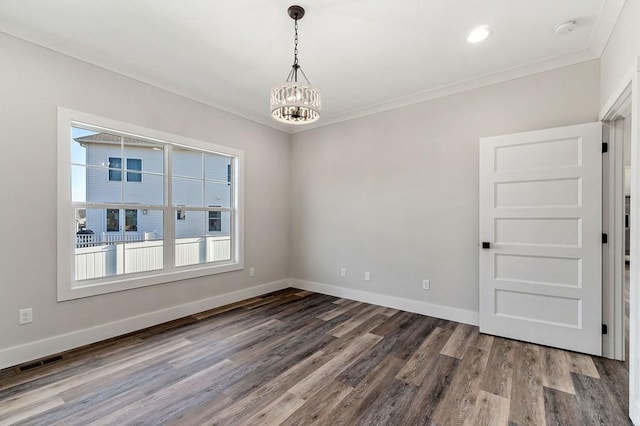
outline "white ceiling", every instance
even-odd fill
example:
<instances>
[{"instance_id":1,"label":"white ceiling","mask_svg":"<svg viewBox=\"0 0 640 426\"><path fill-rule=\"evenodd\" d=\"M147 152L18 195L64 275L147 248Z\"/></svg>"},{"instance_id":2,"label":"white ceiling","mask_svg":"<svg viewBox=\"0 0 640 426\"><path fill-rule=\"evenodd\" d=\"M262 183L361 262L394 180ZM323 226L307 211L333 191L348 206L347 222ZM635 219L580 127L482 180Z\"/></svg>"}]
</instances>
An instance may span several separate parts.
<instances>
[{"instance_id":1,"label":"white ceiling","mask_svg":"<svg viewBox=\"0 0 640 426\"><path fill-rule=\"evenodd\" d=\"M299 4L307 10L300 24L300 63L313 85L322 92L323 112L315 127L541 71L600 57L625 0L230 0L2 0L0 4L0 31L222 109L289 132L309 129L283 125L270 119L268 100L269 90L287 77L293 58L293 22L285 12L291 4ZM488 23L494 34L485 42L475 45L465 42L468 33L474 26ZM578 20L577 29L572 33L558 36L552 31L556 25L566 20Z\"/></svg>"}]
</instances>

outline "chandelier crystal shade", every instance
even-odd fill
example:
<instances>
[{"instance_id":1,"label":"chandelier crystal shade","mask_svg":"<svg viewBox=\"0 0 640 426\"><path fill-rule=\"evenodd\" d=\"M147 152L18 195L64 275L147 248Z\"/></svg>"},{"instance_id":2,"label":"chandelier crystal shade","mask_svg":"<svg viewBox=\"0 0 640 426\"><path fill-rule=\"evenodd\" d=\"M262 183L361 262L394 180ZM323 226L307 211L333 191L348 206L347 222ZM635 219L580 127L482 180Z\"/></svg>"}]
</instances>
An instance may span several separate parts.
<instances>
[{"instance_id":1,"label":"chandelier crystal shade","mask_svg":"<svg viewBox=\"0 0 640 426\"><path fill-rule=\"evenodd\" d=\"M270 108L272 117L278 121L289 124L305 124L314 122L319 118L321 109L321 96L318 90L312 86L298 62L298 20L302 18L305 12L301 6L294 6L289 7L288 12L289 16L295 21L294 56L294 62L285 83L272 89L270 99ZM298 77L300 73L306 82L298 82Z\"/></svg>"}]
</instances>

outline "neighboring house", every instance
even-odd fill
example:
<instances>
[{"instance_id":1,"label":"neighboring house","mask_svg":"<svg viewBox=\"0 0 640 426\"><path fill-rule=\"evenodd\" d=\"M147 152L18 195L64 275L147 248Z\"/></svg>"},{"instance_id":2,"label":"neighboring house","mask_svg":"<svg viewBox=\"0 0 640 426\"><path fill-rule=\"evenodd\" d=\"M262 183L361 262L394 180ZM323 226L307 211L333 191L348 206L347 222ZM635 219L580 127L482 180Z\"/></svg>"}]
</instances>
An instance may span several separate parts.
<instances>
[{"instance_id":1,"label":"neighboring house","mask_svg":"<svg viewBox=\"0 0 640 426\"><path fill-rule=\"evenodd\" d=\"M74 139L86 149L86 203L120 203L122 199L127 204L131 204L131 208L121 209L97 209L88 208L86 212L78 212L78 217L86 216L84 223L78 222L78 231L83 228L94 232L97 241L133 241L162 238L163 230L162 211L145 208L135 208L136 203L142 206L163 204L164 157L162 148L143 141L125 138L125 149L121 149L120 136L104 133L98 133ZM189 207L228 207L231 202L230 184L231 178L230 158L185 150L174 153L173 172L174 205ZM224 235L229 235L231 226L229 216L213 211L196 211L178 210L175 217L176 237L181 238Z\"/></svg>"}]
</instances>

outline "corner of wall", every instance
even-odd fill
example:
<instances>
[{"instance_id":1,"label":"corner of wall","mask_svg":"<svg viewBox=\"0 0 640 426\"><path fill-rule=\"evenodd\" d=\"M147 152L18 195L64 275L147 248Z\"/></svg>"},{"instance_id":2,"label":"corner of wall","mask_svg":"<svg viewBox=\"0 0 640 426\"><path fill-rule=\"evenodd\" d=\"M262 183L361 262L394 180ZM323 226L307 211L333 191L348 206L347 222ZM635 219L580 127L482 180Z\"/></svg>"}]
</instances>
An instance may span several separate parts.
<instances>
[{"instance_id":1,"label":"corner of wall","mask_svg":"<svg viewBox=\"0 0 640 426\"><path fill-rule=\"evenodd\" d=\"M472 311L424 302L359 290L320 283L296 279L290 279L291 287L358 301L433 317L477 326L479 323L479 314Z\"/></svg>"}]
</instances>

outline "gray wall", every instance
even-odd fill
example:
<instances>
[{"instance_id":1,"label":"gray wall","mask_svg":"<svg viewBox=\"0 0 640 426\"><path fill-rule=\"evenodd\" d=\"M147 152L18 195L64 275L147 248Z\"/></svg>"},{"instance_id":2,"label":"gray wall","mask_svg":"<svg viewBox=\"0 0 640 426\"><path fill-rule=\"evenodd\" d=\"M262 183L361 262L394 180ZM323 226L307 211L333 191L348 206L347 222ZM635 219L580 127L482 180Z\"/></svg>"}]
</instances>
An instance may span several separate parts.
<instances>
[{"instance_id":1,"label":"gray wall","mask_svg":"<svg viewBox=\"0 0 640 426\"><path fill-rule=\"evenodd\" d=\"M5 149L0 157L0 187L5 207L0 214L0 271L0 350L54 336L148 313L244 288L290 277L477 311L478 233L478 139L484 136L595 121L599 105L599 61L580 64L314 130L290 136L258 124L5 35L0 35L1 102L0 126ZM257 268L255 279L242 271L59 303L56 300L56 112L57 105L244 150L246 155L245 213L245 265ZM17 310L26 307L34 307L34 324L17 326ZM431 279L431 292L420 290L422 278ZM349 269L347 278L338 277L341 266ZM372 281L364 282L363 271L371 271Z\"/></svg>"},{"instance_id":2,"label":"gray wall","mask_svg":"<svg viewBox=\"0 0 640 426\"><path fill-rule=\"evenodd\" d=\"M3 152L0 156L0 189L3 205L0 217L0 350L34 341L211 297L240 289L289 277L289 235L290 137L286 134L37 46L0 34L0 86L1 100L0 127ZM56 134L58 105L167 132L245 150L245 266L256 268L256 278L249 278L247 270L58 303L56 299ZM33 324L18 326L18 308L33 307Z\"/></svg>"},{"instance_id":3,"label":"gray wall","mask_svg":"<svg viewBox=\"0 0 640 426\"><path fill-rule=\"evenodd\" d=\"M480 137L596 121L599 107L599 62L591 61L398 109L296 134L292 141L292 274L293 278L459 308L478 312L478 145ZM422 279L431 279L431 291L421 290ZM340 278L340 267L348 268L347 278ZM371 271L371 281L364 281L364 271Z\"/></svg>"}]
</instances>

